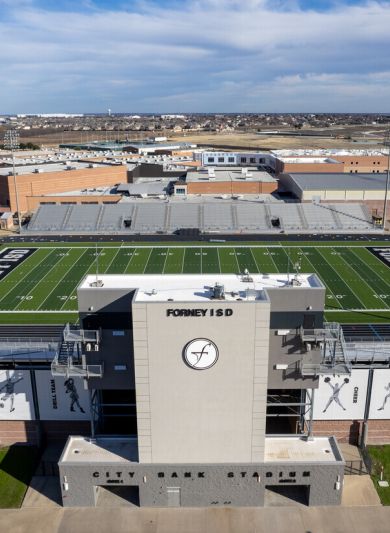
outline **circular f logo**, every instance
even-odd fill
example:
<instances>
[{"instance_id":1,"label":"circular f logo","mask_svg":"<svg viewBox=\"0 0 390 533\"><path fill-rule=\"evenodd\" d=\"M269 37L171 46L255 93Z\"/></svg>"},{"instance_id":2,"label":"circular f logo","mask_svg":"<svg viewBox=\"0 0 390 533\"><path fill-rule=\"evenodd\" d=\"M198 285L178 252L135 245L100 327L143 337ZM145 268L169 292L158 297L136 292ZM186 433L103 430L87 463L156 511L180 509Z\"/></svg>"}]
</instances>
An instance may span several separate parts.
<instances>
[{"instance_id":1,"label":"circular f logo","mask_svg":"<svg viewBox=\"0 0 390 533\"><path fill-rule=\"evenodd\" d=\"M183 356L185 363L193 369L202 370L212 367L218 361L218 350L216 345L208 339L201 338L199 339L195 339L189 342L185 347L183 351Z\"/></svg>"}]
</instances>

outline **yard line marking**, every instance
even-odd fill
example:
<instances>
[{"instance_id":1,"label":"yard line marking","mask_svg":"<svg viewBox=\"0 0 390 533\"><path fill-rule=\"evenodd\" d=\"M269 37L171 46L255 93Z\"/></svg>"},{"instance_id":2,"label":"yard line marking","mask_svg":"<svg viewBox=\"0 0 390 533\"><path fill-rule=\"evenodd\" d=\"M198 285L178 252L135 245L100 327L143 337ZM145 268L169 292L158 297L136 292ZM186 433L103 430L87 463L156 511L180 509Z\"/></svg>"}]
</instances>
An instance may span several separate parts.
<instances>
[{"instance_id":1,"label":"yard line marking","mask_svg":"<svg viewBox=\"0 0 390 533\"><path fill-rule=\"evenodd\" d=\"M218 262L219 273L223 272L221 270L221 265L220 261L219 252L218 248L216 246L216 250Z\"/></svg>"},{"instance_id":2,"label":"yard line marking","mask_svg":"<svg viewBox=\"0 0 390 533\"><path fill-rule=\"evenodd\" d=\"M16 282L11 284L12 285L11 287L4 296L0 298L0 304L1 306L1 301L3 301L13 289L14 289L31 274L31 271L29 271L20 279ZM54 250L44 256L40 262L36 264L33 268L34 269L39 267L44 260L45 260L53 254ZM2 281L3 282L7 281L5 277ZM17 267L12 271L15 272L18 267ZM33 257L33 254L32 256L29 257Z\"/></svg>"},{"instance_id":3,"label":"yard line marking","mask_svg":"<svg viewBox=\"0 0 390 533\"><path fill-rule=\"evenodd\" d=\"M68 272L66 272L60 279L52 290L43 300L38 307L39 310L41 310L46 301L49 299L52 294L57 288L58 286L63 280L66 276ZM76 261L76 262L83 257L87 252L87 250L85 250L78 258ZM72 290L68 297L69 298L72 294L73 290ZM51 312L54 310L46 310ZM81 282L81 277L80 280Z\"/></svg>"},{"instance_id":4,"label":"yard line marking","mask_svg":"<svg viewBox=\"0 0 390 533\"><path fill-rule=\"evenodd\" d=\"M87 274L93 263L93 260L88 263L86 270L84 269L82 274L79 279L75 284L71 291L69 293L67 300L65 300L60 309L61 311L65 305L66 305L73 294L77 288L81 281ZM83 258L88 253L89 249L87 249L84 253L79 259L79 260ZM99 252L100 254L100 250L99 248ZM91 249L93 249L92 246ZM75 312L74 309L73 312Z\"/></svg>"},{"instance_id":5,"label":"yard line marking","mask_svg":"<svg viewBox=\"0 0 390 533\"><path fill-rule=\"evenodd\" d=\"M351 253L355 255L358 259L363 260L369 269L378 277L378 273L376 273L374 269L371 267L369 263L365 261L356 254L354 250L352 250ZM367 250L372 256L372 258L378 259L376 260L381 263L381 265L385 266L380 260L373 255ZM381 278L381 279L389 288L390 290L390 285L385 279ZM385 267L388 268L390 267Z\"/></svg>"},{"instance_id":6,"label":"yard line marking","mask_svg":"<svg viewBox=\"0 0 390 533\"><path fill-rule=\"evenodd\" d=\"M274 260L272 255L271 254L271 253L268 248L267 246L266 249L270 258L271 258L271 260L274 265L277 272L279 272L279 269Z\"/></svg>"},{"instance_id":7,"label":"yard line marking","mask_svg":"<svg viewBox=\"0 0 390 533\"><path fill-rule=\"evenodd\" d=\"M113 263L118 254L122 248L123 247L118 247L115 254L114 255L112 259L106 268L105 267L104 273L106 273Z\"/></svg>"},{"instance_id":8,"label":"yard line marking","mask_svg":"<svg viewBox=\"0 0 390 533\"><path fill-rule=\"evenodd\" d=\"M324 285L328 293L330 293L333 297L333 299L337 304L340 308L340 310L345 310L337 297L336 299L336 295L330 287L329 284L324 281L312 262L309 258L309 256L304 253L302 248L299 248L299 249L305 258L311 266L313 270L313 273L318 276L320 280ZM332 311L335 309L327 307L326 308L327 303L326 301L327 295L325 295L325 302L324 306L326 311L327 309Z\"/></svg>"},{"instance_id":9,"label":"yard line marking","mask_svg":"<svg viewBox=\"0 0 390 533\"><path fill-rule=\"evenodd\" d=\"M352 263L350 265L344 257L340 254L339 256L346 265L353 269L353 270L359 278L366 285L369 290L370 291L374 291L374 288L368 284L366 280L359 273L354 267ZM384 310L389 309L389 305L377 294L378 298L385 306ZM351 253L356 256L359 260L359 257L352 251ZM368 263L367 266L368 268Z\"/></svg>"},{"instance_id":10,"label":"yard line marking","mask_svg":"<svg viewBox=\"0 0 390 533\"><path fill-rule=\"evenodd\" d=\"M335 269L329 262L325 256L319 251L321 250L317 250L317 251L321 256L323 259L329 266L338 276L340 279L349 289L356 298L358 302L360 302L362 306L361 310L365 310L366 308L364 304L356 294L351 287L344 282L341 276L339 276L339 275Z\"/></svg>"},{"instance_id":11,"label":"yard line marking","mask_svg":"<svg viewBox=\"0 0 390 533\"><path fill-rule=\"evenodd\" d=\"M25 296L29 296L44 280L53 270L54 269L61 264L61 262L66 260L69 256L64 256L62 257L54 264L52 266L44 275L30 290ZM17 310L24 300L21 300L13 310ZM34 311L34 309L29 310L28 308L26 311ZM40 306L38 303L38 308L39 310ZM57 250L59 251L62 249L60 248ZM59 284L57 283L56 287Z\"/></svg>"},{"instance_id":12,"label":"yard line marking","mask_svg":"<svg viewBox=\"0 0 390 533\"><path fill-rule=\"evenodd\" d=\"M154 248L151 248L149 254L149 255L144 265L143 275L144 273L145 275L145 271L151 256L153 249Z\"/></svg>"}]
</instances>

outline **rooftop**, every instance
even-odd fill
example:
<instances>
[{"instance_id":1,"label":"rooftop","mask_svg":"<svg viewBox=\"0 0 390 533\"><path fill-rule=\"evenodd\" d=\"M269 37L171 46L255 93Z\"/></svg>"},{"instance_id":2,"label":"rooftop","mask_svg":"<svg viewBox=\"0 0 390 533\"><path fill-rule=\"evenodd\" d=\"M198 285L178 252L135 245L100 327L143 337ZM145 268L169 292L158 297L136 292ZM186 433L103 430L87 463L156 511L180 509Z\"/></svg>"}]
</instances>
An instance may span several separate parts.
<instances>
[{"instance_id":1,"label":"rooftop","mask_svg":"<svg viewBox=\"0 0 390 533\"><path fill-rule=\"evenodd\" d=\"M269 437L265 438L265 444L264 461L269 463L274 462L326 462L326 463L344 460L333 437L316 437L311 440L294 436L292 437Z\"/></svg>"},{"instance_id":2,"label":"rooftop","mask_svg":"<svg viewBox=\"0 0 390 533\"><path fill-rule=\"evenodd\" d=\"M96 275L87 275L80 284L79 289L87 290L132 289L138 289L135 298L135 302L164 302L168 301L183 302L207 302L211 301L224 302L267 300L265 289L289 287L298 290L302 288L323 288L322 284L315 274L299 274L296 285L291 283L295 275L281 274L262 274L246 275L223 274L195 275L191 274L171 275L144 275L99 275L98 279L104 284L100 287L96 288ZM222 285L224 289L224 299L214 299L214 289L215 285Z\"/></svg>"},{"instance_id":3,"label":"rooftop","mask_svg":"<svg viewBox=\"0 0 390 533\"><path fill-rule=\"evenodd\" d=\"M137 439L123 438L103 438L95 439L83 437L70 437L68 441L61 457L60 462L75 463L91 462L120 463L125 461L134 462L138 462L138 446Z\"/></svg>"},{"instance_id":4,"label":"rooftop","mask_svg":"<svg viewBox=\"0 0 390 533\"><path fill-rule=\"evenodd\" d=\"M43 173L60 172L66 170L78 170L82 169L99 167L103 168L110 165L95 163L74 161L64 162L61 162L45 164L38 163L31 165L20 166L16 166L15 170L17 175L38 174ZM5 176L12 175L12 167L0 167L0 175Z\"/></svg>"},{"instance_id":5,"label":"rooftop","mask_svg":"<svg viewBox=\"0 0 390 533\"><path fill-rule=\"evenodd\" d=\"M207 170L191 171L187 172L186 182L217 181L224 181L222 182L230 181L247 182L253 181L274 183L278 182L268 172L256 170L252 168L248 169L244 169L240 167L235 168L229 167L217 167L214 169L208 168Z\"/></svg>"},{"instance_id":6,"label":"rooftop","mask_svg":"<svg viewBox=\"0 0 390 533\"><path fill-rule=\"evenodd\" d=\"M377 190L384 191L386 186L387 173L290 173L289 175L302 190Z\"/></svg>"},{"instance_id":7,"label":"rooftop","mask_svg":"<svg viewBox=\"0 0 390 533\"><path fill-rule=\"evenodd\" d=\"M277 158L286 163L291 164L339 164L340 161L333 159L329 157L317 157L303 156L299 157L287 156L281 156Z\"/></svg>"},{"instance_id":8,"label":"rooftop","mask_svg":"<svg viewBox=\"0 0 390 533\"><path fill-rule=\"evenodd\" d=\"M316 437L311 440L295 436L291 437L266 437L264 459L265 463L279 462L320 462L329 463L344 460L333 437ZM99 438L95 439L83 437L70 437L60 459L60 463L83 463L94 462L111 463L138 462L138 443L136 438Z\"/></svg>"},{"instance_id":9,"label":"rooftop","mask_svg":"<svg viewBox=\"0 0 390 533\"><path fill-rule=\"evenodd\" d=\"M310 156L312 157L317 156L322 156L326 157L331 156L352 156L356 157L366 156L370 157L375 156L382 156L387 155L387 151L384 147L383 151L379 150L353 149L348 150L344 149L295 149L287 150L289 149L273 150L270 152L277 157L287 157L291 156L295 157Z\"/></svg>"}]
</instances>

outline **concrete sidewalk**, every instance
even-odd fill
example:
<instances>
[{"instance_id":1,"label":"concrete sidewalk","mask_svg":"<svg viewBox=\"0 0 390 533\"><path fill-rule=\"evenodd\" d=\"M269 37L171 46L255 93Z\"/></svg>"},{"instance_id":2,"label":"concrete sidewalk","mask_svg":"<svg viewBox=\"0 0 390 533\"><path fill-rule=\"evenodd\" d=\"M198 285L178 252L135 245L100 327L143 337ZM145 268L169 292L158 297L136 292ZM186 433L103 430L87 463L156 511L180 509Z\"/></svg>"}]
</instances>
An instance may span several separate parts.
<instances>
[{"instance_id":1,"label":"concrete sidewalk","mask_svg":"<svg viewBox=\"0 0 390 533\"><path fill-rule=\"evenodd\" d=\"M298 507L264 508L160 509L133 509L124 507L108 509L87 509L75 508L71 509L51 508L11 510L2 510L0 514L0 531L8 533L132 533L311 533L386 533L390 531L390 508L376 507L320 507L306 508Z\"/></svg>"}]
</instances>

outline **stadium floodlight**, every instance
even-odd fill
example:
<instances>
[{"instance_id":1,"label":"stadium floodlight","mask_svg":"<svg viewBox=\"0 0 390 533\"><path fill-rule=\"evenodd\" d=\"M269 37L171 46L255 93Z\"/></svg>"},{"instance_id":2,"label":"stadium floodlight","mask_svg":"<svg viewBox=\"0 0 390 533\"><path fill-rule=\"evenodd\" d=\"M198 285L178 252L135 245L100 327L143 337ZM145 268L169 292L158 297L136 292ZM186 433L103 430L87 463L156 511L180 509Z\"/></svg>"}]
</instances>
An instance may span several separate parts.
<instances>
[{"instance_id":1,"label":"stadium floodlight","mask_svg":"<svg viewBox=\"0 0 390 533\"><path fill-rule=\"evenodd\" d=\"M383 230L385 230L386 221L387 213L387 202L389 186L390 163L390 130L387 130L384 140L384 146L388 147L387 148L387 175L386 180L385 195L384 199L383 220Z\"/></svg>"},{"instance_id":2,"label":"stadium floodlight","mask_svg":"<svg viewBox=\"0 0 390 533\"><path fill-rule=\"evenodd\" d=\"M18 193L16 181L15 160L15 156L14 151L19 148L19 133L15 130L10 129L5 132L4 139L4 148L10 150L12 155L13 171L13 176L15 192L16 204L18 221L19 231L20 233L22 229L19 203Z\"/></svg>"}]
</instances>

